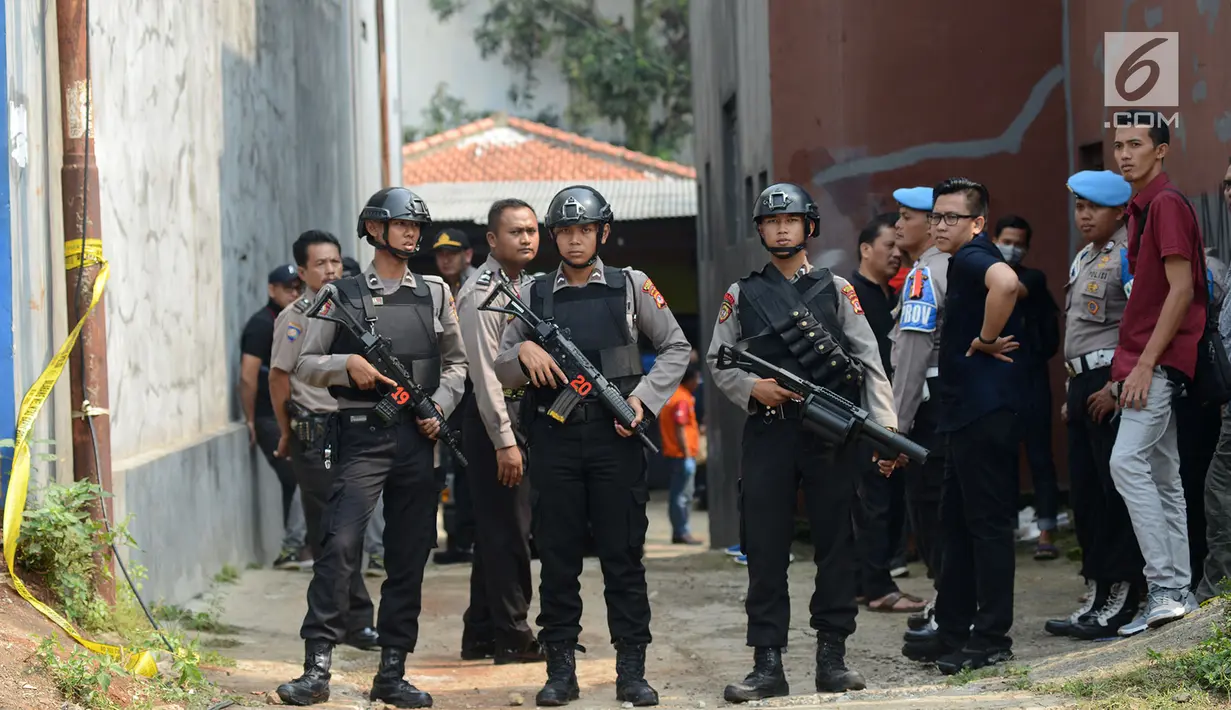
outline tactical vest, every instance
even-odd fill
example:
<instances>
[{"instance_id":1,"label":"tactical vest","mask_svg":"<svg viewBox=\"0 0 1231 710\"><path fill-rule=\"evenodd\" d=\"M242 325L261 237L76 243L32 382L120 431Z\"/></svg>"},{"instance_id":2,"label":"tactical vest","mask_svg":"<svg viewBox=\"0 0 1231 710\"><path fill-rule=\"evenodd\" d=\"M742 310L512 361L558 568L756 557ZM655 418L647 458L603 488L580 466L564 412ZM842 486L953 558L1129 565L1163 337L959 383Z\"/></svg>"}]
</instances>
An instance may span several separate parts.
<instances>
[{"instance_id":1,"label":"tactical vest","mask_svg":"<svg viewBox=\"0 0 1231 710\"><path fill-rule=\"evenodd\" d=\"M739 281L740 289L739 316L741 332L749 341L749 352L812 383L825 387L856 403L860 400L863 377L863 363L848 356L848 343L838 317L838 293L829 269L817 268L791 285L772 264Z\"/></svg>"},{"instance_id":2,"label":"tactical vest","mask_svg":"<svg viewBox=\"0 0 1231 710\"><path fill-rule=\"evenodd\" d=\"M342 300L346 302L341 304L362 313L364 319L378 334L391 340L391 351L411 373L417 383L430 393L439 386L441 373L441 362L437 334L434 327L434 306L429 286L422 276L417 276L414 289L404 286L389 295L374 294L360 276L340 279L334 283ZM378 402L383 395L383 387L369 390L362 390L348 385L342 386L329 386L329 393L337 399ZM346 329L339 326L330 349L331 354L362 353L362 344Z\"/></svg>"},{"instance_id":3,"label":"tactical vest","mask_svg":"<svg viewBox=\"0 0 1231 710\"><path fill-rule=\"evenodd\" d=\"M554 292L554 272L536 277L529 304L532 311L545 321L554 322L588 359L626 396L635 388L644 372L636 340L630 333L626 315L627 293L627 278L619 268L604 267L605 283L590 283L582 287L567 287ZM554 388L533 388L535 404L549 405L559 393ZM596 395L590 394L587 399L593 399Z\"/></svg>"}]
</instances>

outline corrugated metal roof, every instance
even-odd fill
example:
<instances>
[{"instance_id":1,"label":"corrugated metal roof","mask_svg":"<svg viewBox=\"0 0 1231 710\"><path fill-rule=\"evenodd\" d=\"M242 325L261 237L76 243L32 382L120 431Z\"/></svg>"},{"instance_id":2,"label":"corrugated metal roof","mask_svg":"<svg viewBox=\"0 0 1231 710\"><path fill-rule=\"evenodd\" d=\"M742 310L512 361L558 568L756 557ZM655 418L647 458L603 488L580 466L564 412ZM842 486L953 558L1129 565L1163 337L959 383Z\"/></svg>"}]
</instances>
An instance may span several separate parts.
<instances>
[{"instance_id":1,"label":"corrugated metal roof","mask_svg":"<svg viewBox=\"0 0 1231 710\"><path fill-rule=\"evenodd\" d=\"M517 182L491 182L429 183L406 186L426 201L434 221L470 221L481 224L486 223L489 208L494 201L507 198L521 199L530 204L540 216L546 210L551 199L562 189L576 183L564 181L521 181ZM696 181L689 179L660 179L632 181L594 181L586 183L600 192L611 204L616 221L695 217L697 212Z\"/></svg>"}]
</instances>

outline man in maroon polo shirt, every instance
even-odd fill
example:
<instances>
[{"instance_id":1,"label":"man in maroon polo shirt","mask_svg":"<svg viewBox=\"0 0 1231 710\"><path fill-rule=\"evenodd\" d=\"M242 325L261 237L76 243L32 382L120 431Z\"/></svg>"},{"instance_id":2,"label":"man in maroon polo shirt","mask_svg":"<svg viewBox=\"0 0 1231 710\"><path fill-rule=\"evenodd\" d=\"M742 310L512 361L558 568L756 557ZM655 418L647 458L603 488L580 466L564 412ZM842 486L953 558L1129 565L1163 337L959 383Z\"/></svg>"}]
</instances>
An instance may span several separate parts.
<instances>
[{"instance_id":1,"label":"man in maroon polo shirt","mask_svg":"<svg viewBox=\"0 0 1231 710\"><path fill-rule=\"evenodd\" d=\"M1120 384L1121 422L1110 462L1113 481L1124 499L1144 557L1148 594L1146 610L1118 632L1125 637L1181 618L1196 605L1188 587L1191 579L1185 500L1179 469L1180 461L1172 400L1194 375L1198 343L1203 331L1207 301L1202 239L1195 215L1185 197L1172 185L1162 167L1169 148L1169 129L1157 119L1153 125L1116 128L1114 154L1123 176L1132 185L1133 197L1128 206L1128 262L1133 275L1132 290L1119 330L1119 344L1112 363L1112 380Z\"/></svg>"}]
</instances>

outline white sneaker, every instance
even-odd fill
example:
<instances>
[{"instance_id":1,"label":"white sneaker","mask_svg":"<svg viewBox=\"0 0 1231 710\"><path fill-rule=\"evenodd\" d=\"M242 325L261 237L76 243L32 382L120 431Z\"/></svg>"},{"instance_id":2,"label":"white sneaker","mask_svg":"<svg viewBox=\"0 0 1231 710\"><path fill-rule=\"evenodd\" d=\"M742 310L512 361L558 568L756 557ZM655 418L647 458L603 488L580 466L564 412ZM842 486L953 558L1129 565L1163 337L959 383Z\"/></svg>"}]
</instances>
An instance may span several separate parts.
<instances>
[{"instance_id":1,"label":"white sneaker","mask_svg":"<svg viewBox=\"0 0 1231 710\"><path fill-rule=\"evenodd\" d=\"M1143 611L1135 617L1127 624L1119 628L1117 632L1119 636L1126 637L1131 637L1148 629L1149 625L1147 622L1147 611Z\"/></svg>"},{"instance_id":2,"label":"white sneaker","mask_svg":"<svg viewBox=\"0 0 1231 710\"><path fill-rule=\"evenodd\" d=\"M1184 605L1185 605L1186 614L1190 614L1198 611L1200 604L1197 602L1196 595L1190 590L1186 593Z\"/></svg>"},{"instance_id":3,"label":"white sneaker","mask_svg":"<svg viewBox=\"0 0 1231 710\"><path fill-rule=\"evenodd\" d=\"M724 550L725 554L733 557L737 557L742 555L740 544L736 544Z\"/></svg>"},{"instance_id":4,"label":"white sneaker","mask_svg":"<svg viewBox=\"0 0 1231 710\"><path fill-rule=\"evenodd\" d=\"M1150 585L1146 609L1146 619L1150 628L1158 628L1166 624L1182 618L1187 614L1185 603L1188 592L1186 587L1175 589L1166 588L1154 585Z\"/></svg>"}]
</instances>

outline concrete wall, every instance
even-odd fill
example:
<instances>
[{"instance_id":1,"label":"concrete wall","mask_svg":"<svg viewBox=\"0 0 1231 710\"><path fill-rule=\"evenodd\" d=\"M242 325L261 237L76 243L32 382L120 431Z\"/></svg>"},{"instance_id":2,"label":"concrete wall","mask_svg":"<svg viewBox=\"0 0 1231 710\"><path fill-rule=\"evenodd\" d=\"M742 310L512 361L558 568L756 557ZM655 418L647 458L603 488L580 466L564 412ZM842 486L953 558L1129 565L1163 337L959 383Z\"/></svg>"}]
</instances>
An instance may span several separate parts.
<instances>
[{"instance_id":1,"label":"concrete wall","mask_svg":"<svg viewBox=\"0 0 1231 710\"><path fill-rule=\"evenodd\" d=\"M751 223L751 204L761 190L762 175L771 184L775 176L774 147L776 129L771 120L771 98L768 0L727 3L696 0L690 4L695 128L695 151L700 195L698 224L699 352L705 354L725 288L765 260ZM714 388L710 378L704 378L707 402L707 431L710 453L707 472L712 547L726 547L738 541L736 497L743 415Z\"/></svg>"},{"instance_id":2,"label":"concrete wall","mask_svg":"<svg viewBox=\"0 0 1231 710\"><path fill-rule=\"evenodd\" d=\"M141 548L131 556L150 569L149 596L180 602L203 590L222 564L267 563L277 554L282 519L274 473L248 447L236 394L239 335L246 320L265 302L267 271L292 260L289 245L305 228L324 228L338 233L350 254L361 169L372 192L379 181L379 161L357 162L352 84L352 5L342 0L248 0L224 3L153 3L121 0L91 4L93 97L105 251L113 267L106 300L116 514L134 516L131 529Z\"/></svg>"},{"instance_id":3,"label":"concrete wall","mask_svg":"<svg viewBox=\"0 0 1231 710\"><path fill-rule=\"evenodd\" d=\"M5 3L6 23L8 150L12 245L14 357L14 387L18 402L35 381L67 334L60 178L61 153L59 83L54 4L38 0L13 0ZM32 439L64 442L56 462L35 461L31 487L36 491L50 480L72 480L69 385L66 377L56 388L33 427ZM35 451L49 452L48 445L35 445Z\"/></svg>"}]
</instances>

